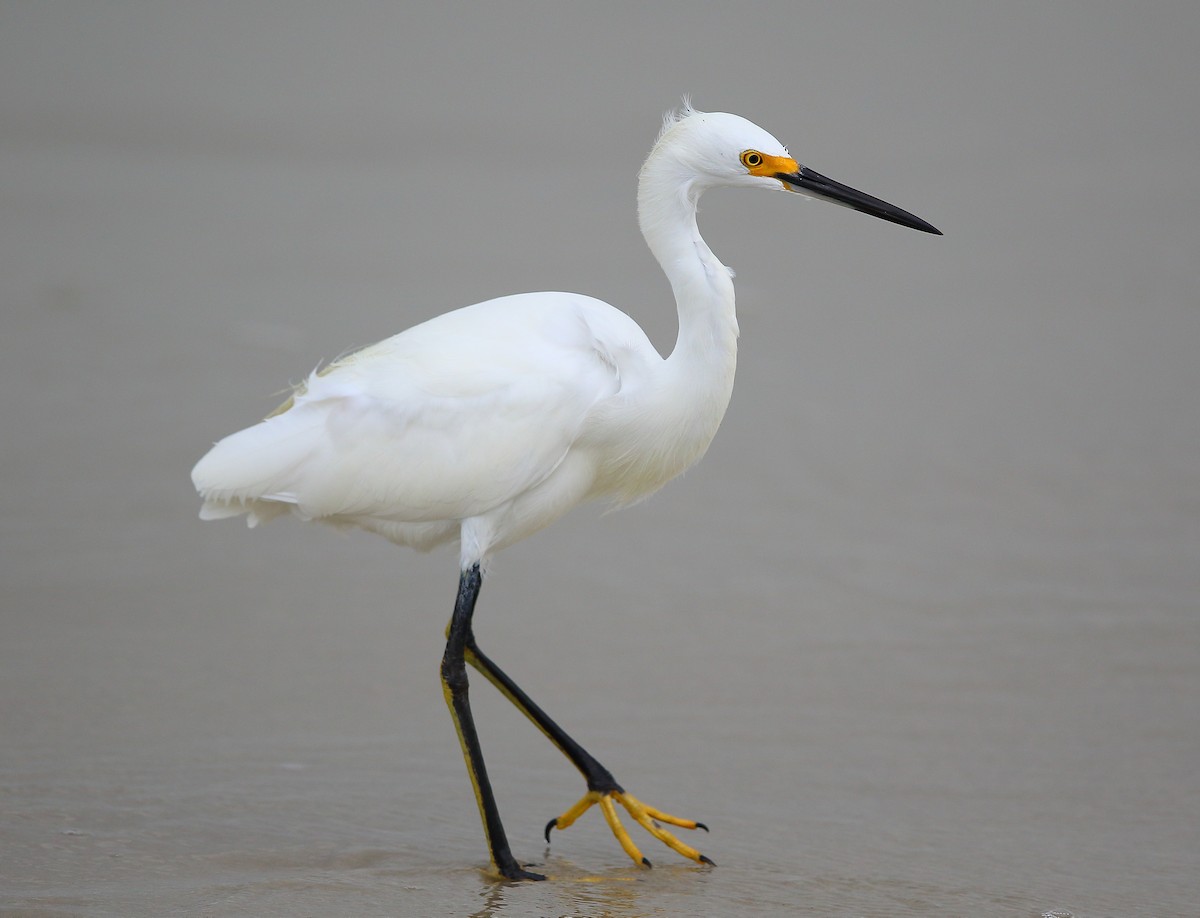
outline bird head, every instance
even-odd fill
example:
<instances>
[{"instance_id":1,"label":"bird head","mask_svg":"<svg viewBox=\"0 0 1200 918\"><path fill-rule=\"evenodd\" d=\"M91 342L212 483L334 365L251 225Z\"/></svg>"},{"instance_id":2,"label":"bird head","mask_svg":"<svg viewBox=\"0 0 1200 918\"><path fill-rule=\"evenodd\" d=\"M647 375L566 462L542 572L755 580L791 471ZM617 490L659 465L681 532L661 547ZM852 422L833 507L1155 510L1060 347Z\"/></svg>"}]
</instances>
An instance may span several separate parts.
<instances>
[{"instance_id":1,"label":"bird head","mask_svg":"<svg viewBox=\"0 0 1200 918\"><path fill-rule=\"evenodd\" d=\"M685 104L684 109L668 114L651 158L657 154L671 160L678 172L688 174L689 193L697 195L708 188L722 186L753 187L792 192L813 199L826 201L924 232L940 235L940 231L921 219L895 206L829 178L797 162L782 143L764 129L742 117L727 113L698 111Z\"/></svg>"}]
</instances>

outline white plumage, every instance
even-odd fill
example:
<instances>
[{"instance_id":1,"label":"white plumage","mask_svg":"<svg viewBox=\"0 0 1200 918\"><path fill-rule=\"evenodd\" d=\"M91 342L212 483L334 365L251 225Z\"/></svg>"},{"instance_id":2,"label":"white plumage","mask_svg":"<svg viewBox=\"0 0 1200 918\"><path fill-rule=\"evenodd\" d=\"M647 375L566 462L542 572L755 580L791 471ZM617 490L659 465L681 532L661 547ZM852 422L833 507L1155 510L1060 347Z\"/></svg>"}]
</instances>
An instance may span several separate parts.
<instances>
[{"instance_id":1,"label":"white plumage","mask_svg":"<svg viewBox=\"0 0 1200 918\"><path fill-rule=\"evenodd\" d=\"M251 526L289 510L300 518L361 527L423 550L461 536L463 568L549 524L582 500L607 497L622 505L652 493L703 455L723 416L733 386L737 331L731 275L702 240L695 221L698 198L710 186L733 185L797 191L935 233L924 221L799 166L773 136L737 115L698 112L687 106L668 117L639 178L638 211L641 230L672 285L680 318L676 349L664 360L630 317L597 299L568 293L535 293L500 298L447 313L335 362L310 376L277 414L218 443L192 470L205 520L247 514Z\"/></svg>"},{"instance_id":2,"label":"white plumage","mask_svg":"<svg viewBox=\"0 0 1200 918\"><path fill-rule=\"evenodd\" d=\"M219 442L192 471L207 520L246 513L251 526L289 510L300 518L361 527L423 550L461 536L464 567L550 523L581 501L601 497L628 504L656 490L703 455L724 413L733 385L737 332L731 276L700 238L694 217L700 192L718 183L788 187L776 179L750 176L737 158L746 148L786 159L783 144L739 116L685 110L669 118L639 178L639 216L644 235L671 280L679 304L680 338L672 355L664 360L630 317L597 299L568 293L538 293L504 297L447 313L337 361L306 379L282 411Z\"/></svg>"},{"instance_id":3,"label":"white plumage","mask_svg":"<svg viewBox=\"0 0 1200 918\"><path fill-rule=\"evenodd\" d=\"M695 830L702 825L648 807L625 792L610 773L555 723L477 647L471 624L488 555L548 525L585 499L605 498L623 505L656 491L703 455L723 418L734 383L738 331L731 276L700 237L696 222L697 201L706 189L721 185L782 189L831 201L927 232L938 232L923 220L799 165L773 136L738 116L685 109L669 117L638 177L639 226L675 292L679 323L677 345L664 360L631 318L601 301L572 293L536 293L500 298L450 312L334 362L311 376L267 420L220 441L193 469L193 481L204 499L201 517L211 519L247 514L250 526L289 511L300 518L368 529L404 545L427 549L457 538L460 544L460 584L442 665L443 685L475 790L494 868L509 879L541 879L515 861L487 777L467 695L467 664L481 671L574 763L587 780L588 794L546 828L565 828L597 803L623 847L637 863L649 864L617 821L614 800L657 838L700 864L713 862L663 829L663 823Z\"/></svg>"},{"instance_id":4,"label":"white plumage","mask_svg":"<svg viewBox=\"0 0 1200 918\"><path fill-rule=\"evenodd\" d=\"M597 404L634 393L658 356L640 329L627 316L594 299L565 293L539 293L500 298L445 314L339 360L306 380L283 411L220 442L196 467L192 477L205 499L202 516L210 519L248 512L252 524L288 510L303 518L365 527L403 544L425 549L457 536L461 521L474 520L493 534L485 548L499 548L552 521L592 491L630 500L663 483L662 470L644 470L639 480L604 481L604 457L622 451L637 452L638 435L619 445Z\"/></svg>"}]
</instances>

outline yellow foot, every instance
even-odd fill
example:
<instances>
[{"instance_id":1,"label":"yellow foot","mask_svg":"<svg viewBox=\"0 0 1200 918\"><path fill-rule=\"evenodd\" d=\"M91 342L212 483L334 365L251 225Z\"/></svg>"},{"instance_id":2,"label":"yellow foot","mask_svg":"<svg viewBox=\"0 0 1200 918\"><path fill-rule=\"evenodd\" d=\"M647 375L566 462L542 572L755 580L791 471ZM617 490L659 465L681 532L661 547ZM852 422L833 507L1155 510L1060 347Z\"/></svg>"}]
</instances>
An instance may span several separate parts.
<instances>
[{"instance_id":1,"label":"yellow foot","mask_svg":"<svg viewBox=\"0 0 1200 918\"><path fill-rule=\"evenodd\" d=\"M642 803L631 795L622 791L589 791L572 807L562 815L550 821L545 828L546 842L550 842L550 829L555 828L562 830L567 828L595 804L599 806L611 830L625 852L638 864L651 867L650 861L644 857L618 818L614 802L620 803L638 823L656 838L681 855L697 862L714 866L714 862L694 848L684 843L661 827L660 822L691 830L699 828L708 831L704 824L666 814Z\"/></svg>"}]
</instances>

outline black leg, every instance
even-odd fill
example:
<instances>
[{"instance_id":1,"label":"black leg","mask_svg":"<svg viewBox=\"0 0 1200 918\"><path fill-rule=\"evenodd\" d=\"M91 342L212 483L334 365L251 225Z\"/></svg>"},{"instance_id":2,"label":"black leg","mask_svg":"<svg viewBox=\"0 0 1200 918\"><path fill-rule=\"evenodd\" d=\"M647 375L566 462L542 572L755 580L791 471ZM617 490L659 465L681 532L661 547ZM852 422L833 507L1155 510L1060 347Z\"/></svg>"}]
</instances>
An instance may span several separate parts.
<instances>
[{"instance_id":1,"label":"black leg","mask_svg":"<svg viewBox=\"0 0 1200 918\"><path fill-rule=\"evenodd\" d=\"M467 768L477 799L493 865L504 878L516 880L542 880L544 876L524 870L512 855L487 774L469 703L466 664L467 647L474 645L471 622L482 579L479 565L462 572L455 608L448 631L447 644L441 667L441 677L445 696L460 739Z\"/></svg>"},{"instance_id":2,"label":"black leg","mask_svg":"<svg viewBox=\"0 0 1200 918\"><path fill-rule=\"evenodd\" d=\"M560 816L550 820L545 827L545 836L548 844L552 828L565 829L593 805L599 805L611 829L625 851L635 861L648 867L652 864L641 853L619 821L613 803L620 803L640 825L665 844L684 856L703 864L713 865L713 861L695 849L683 843L661 827L662 822L688 829L708 829L703 823L676 817L645 805L625 792L609 771L549 717L519 686L478 648L472 632L467 634L464 659L494 685L570 760L585 777L588 793L574 806Z\"/></svg>"},{"instance_id":3,"label":"black leg","mask_svg":"<svg viewBox=\"0 0 1200 918\"><path fill-rule=\"evenodd\" d=\"M676 817L645 804L623 790L611 773L564 731L524 691L477 648L472 629L472 618L482 580L478 564L462 573L457 601L447 634L448 639L442 667L443 690L460 738L468 771L474 787L495 870L508 879L545 879L541 875L524 870L511 854L488 778L469 705L466 664L470 664L494 685L559 748L585 777L588 792L572 807L548 823L544 831L548 842L551 829L566 829L592 806L598 806L618 842L635 863L651 866L618 820L615 804L621 805L646 831L678 853L699 863L713 865L711 860L664 829L662 823L689 829L708 829L702 823Z\"/></svg>"},{"instance_id":4,"label":"black leg","mask_svg":"<svg viewBox=\"0 0 1200 918\"><path fill-rule=\"evenodd\" d=\"M479 650L471 634L465 649L466 661L488 679L494 685L559 748L584 776L589 790L604 794L624 792L610 772L561 728L506 674Z\"/></svg>"}]
</instances>

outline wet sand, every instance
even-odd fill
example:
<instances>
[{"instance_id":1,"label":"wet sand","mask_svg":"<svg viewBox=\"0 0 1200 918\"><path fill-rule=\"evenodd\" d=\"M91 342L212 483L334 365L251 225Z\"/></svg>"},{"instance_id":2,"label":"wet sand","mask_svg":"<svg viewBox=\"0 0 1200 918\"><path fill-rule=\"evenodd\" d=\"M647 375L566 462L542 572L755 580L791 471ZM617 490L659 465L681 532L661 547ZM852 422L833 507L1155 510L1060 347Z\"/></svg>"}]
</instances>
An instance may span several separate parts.
<instances>
[{"instance_id":1,"label":"wet sand","mask_svg":"<svg viewBox=\"0 0 1200 918\"><path fill-rule=\"evenodd\" d=\"M996 11L882 6L800 17L786 4L700 14L686 5L386 14L378 9L6 5L0 18L0 916L23 915L960 915L1193 916L1200 900L1200 359L1195 93L1200 15L1188 4L1104 14L1087 4ZM578 289L624 307L665 351L675 330L668 290L635 230L633 180L664 110L683 92L760 121L812 167L913 211L946 231L936 240L839 209L768 195L713 194L700 217L708 243L737 272L742 360L731 410L706 460L646 504L607 517L588 509L499 557L476 616L480 644L643 800L709 824L700 846L720 867L699 869L644 839L654 870L634 869L594 815L544 846L540 828L583 791L570 765L481 680L473 695L490 770L517 855L542 866L551 882L511 887L488 881L479 823L436 674L457 579L454 552L418 556L371 537L282 522L251 532L238 523L200 524L187 472L213 440L262 416L317 362L464 303L527 289Z\"/></svg>"}]
</instances>

